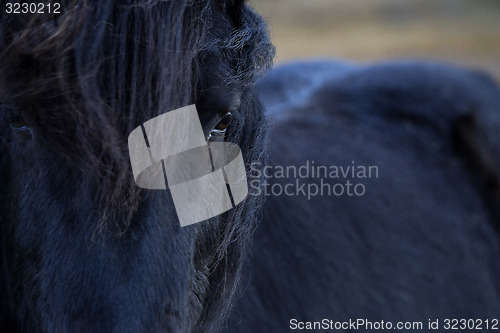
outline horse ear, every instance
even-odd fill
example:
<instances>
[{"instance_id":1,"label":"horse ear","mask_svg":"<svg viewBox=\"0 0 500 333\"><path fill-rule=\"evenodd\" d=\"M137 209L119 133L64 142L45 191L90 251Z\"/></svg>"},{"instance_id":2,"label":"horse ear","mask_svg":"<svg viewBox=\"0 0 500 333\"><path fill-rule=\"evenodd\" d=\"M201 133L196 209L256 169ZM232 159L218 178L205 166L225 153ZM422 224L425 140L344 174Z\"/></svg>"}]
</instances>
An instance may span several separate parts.
<instances>
[{"instance_id":1,"label":"horse ear","mask_svg":"<svg viewBox=\"0 0 500 333\"><path fill-rule=\"evenodd\" d=\"M226 14L237 24L241 23L241 18L243 10L246 0L214 0L214 1L221 10Z\"/></svg>"}]
</instances>

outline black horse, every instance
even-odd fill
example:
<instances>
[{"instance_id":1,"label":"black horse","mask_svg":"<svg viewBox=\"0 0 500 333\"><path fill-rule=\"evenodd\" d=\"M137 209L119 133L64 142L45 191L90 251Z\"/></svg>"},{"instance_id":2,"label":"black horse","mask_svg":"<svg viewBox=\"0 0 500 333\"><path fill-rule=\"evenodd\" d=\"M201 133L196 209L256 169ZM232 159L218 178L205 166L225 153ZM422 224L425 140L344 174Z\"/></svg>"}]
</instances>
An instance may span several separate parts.
<instances>
[{"instance_id":1,"label":"black horse","mask_svg":"<svg viewBox=\"0 0 500 333\"><path fill-rule=\"evenodd\" d=\"M462 332L499 329L500 301L500 89L492 79L482 73L443 64L401 61L365 66L339 62L318 60L314 62L297 62L278 67L259 84L258 91L272 125L268 151L270 163L266 170L257 167L257 173L267 173L267 196L264 204L263 219L254 236L253 253L244 293L233 313L227 332L288 332L302 329L344 331L422 331L458 329ZM320 171L322 166L354 167L356 171L335 177L336 173ZM303 171L279 173L283 166ZM371 175L365 170L374 167Z\"/></svg>"},{"instance_id":2,"label":"black horse","mask_svg":"<svg viewBox=\"0 0 500 333\"><path fill-rule=\"evenodd\" d=\"M500 99L498 87L484 75L439 65L398 63L367 67L322 62L290 65L274 71L255 87L260 76L269 67L273 53L263 21L240 0L184 1L63 1L63 13L52 19L0 14L0 223L1 229L0 332L214 332L223 327L243 275L242 294L225 329L229 332L279 332L301 327L308 321L358 319L395 321L423 321L448 318L495 319L499 312L499 233ZM169 191L140 191L134 183L126 144L128 134L142 123L164 112L195 103L205 132L227 126L225 140L240 145L249 173L250 196L236 209L205 222L180 228ZM362 183L364 192L351 195L269 195L260 211L264 191L270 186L285 185L296 179L263 176L279 166L299 167L309 160L319 165L376 166L376 176L365 178L347 172L345 180ZM264 103L273 127L270 144L266 149L266 123L257 94ZM241 269L249 257L250 240L260 217L248 273ZM300 178L298 185L324 185L318 177ZM229 111L233 118L216 124ZM324 178L328 186L338 181L333 178Z\"/></svg>"},{"instance_id":3,"label":"black horse","mask_svg":"<svg viewBox=\"0 0 500 333\"><path fill-rule=\"evenodd\" d=\"M259 17L240 0L186 1L89 1L62 1L61 13L53 18L7 14L2 8L0 34L0 95L1 101L0 124L0 190L1 256L0 285L0 332L215 332L225 317L240 276L240 269L247 252L249 238L255 227L260 198L250 197L234 210L203 223L181 228L168 191L139 191L132 176L126 139L133 128L158 115L187 105L196 104L204 130L210 132L209 126L227 126L227 119L217 125L217 120L229 112L233 115L225 139L240 145L246 162L262 160L265 130L262 111L253 93L255 80L271 63L273 52L265 26Z\"/></svg>"}]
</instances>

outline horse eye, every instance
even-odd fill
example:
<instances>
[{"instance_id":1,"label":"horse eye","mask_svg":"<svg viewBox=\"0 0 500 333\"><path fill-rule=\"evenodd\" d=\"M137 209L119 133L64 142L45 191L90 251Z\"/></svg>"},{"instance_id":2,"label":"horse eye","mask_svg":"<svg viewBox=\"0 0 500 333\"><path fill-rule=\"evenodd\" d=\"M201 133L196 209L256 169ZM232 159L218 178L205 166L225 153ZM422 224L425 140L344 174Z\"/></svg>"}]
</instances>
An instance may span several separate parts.
<instances>
[{"instance_id":1,"label":"horse eye","mask_svg":"<svg viewBox=\"0 0 500 333\"><path fill-rule=\"evenodd\" d=\"M15 108L9 105L2 105L2 108L7 109L5 110L9 113L7 115L7 119L11 127L17 132L31 131L26 121L22 115L17 111L16 112Z\"/></svg>"},{"instance_id":2,"label":"horse eye","mask_svg":"<svg viewBox=\"0 0 500 333\"><path fill-rule=\"evenodd\" d=\"M16 129L22 129L23 127L27 127L27 124L25 120L20 114L16 113L9 115L8 120L12 128Z\"/></svg>"},{"instance_id":3,"label":"horse eye","mask_svg":"<svg viewBox=\"0 0 500 333\"><path fill-rule=\"evenodd\" d=\"M229 112L224 115L210 132L209 135L208 139L210 140L211 139L224 138L226 131L230 124L232 119L232 114Z\"/></svg>"},{"instance_id":4,"label":"horse eye","mask_svg":"<svg viewBox=\"0 0 500 333\"><path fill-rule=\"evenodd\" d=\"M231 122L232 118L232 114L229 112L228 112L221 118L215 127L214 130L221 131L225 131L229 126Z\"/></svg>"}]
</instances>

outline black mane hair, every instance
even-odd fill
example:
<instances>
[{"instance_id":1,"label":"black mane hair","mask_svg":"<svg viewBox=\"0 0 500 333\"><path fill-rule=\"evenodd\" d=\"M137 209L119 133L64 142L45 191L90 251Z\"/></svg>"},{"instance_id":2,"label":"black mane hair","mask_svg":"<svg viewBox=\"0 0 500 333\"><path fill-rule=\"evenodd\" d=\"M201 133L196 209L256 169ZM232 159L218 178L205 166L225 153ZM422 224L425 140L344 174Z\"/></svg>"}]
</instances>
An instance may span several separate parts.
<instances>
[{"instance_id":1,"label":"black mane hair","mask_svg":"<svg viewBox=\"0 0 500 333\"><path fill-rule=\"evenodd\" d=\"M105 0L99 1L62 1L63 13L55 19L44 22L36 18L25 26L16 15L0 14L0 89L1 103L10 103L23 113L37 141L65 160L81 197L71 202L96 203L98 207L88 207L100 217L95 226L98 235L113 237L123 235L141 223L133 218L139 206L150 195L137 189L132 175L126 142L130 132L145 121L168 111L195 103L202 119L204 114L220 112L236 105L238 111L227 135L228 140L238 144L242 149L246 163L264 160L265 125L261 106L253 94L253 87L258 77L270 67L274 53L266 27L260 17L241 0L221 1L174 0L124 1ZM189 317L200 331L212 331L223 321L238 283L240 270L256 220L261 198L249 197L244 203L218 220L196 227L197 240L194 266L198 269L192 292Z\"/></svg>"},{"instance_id":2,"label":"black mane hair","mask_svg":"<svg viewBox=\"0 0 500 333\"><path fill-rule=\"evenodd\" d=\"M254 85L256 76L267 69L274 55L263 22L251 9L244 7L244 1L210 2L189 0L179 1L92 1L65 2L66 11L61 17L42 24L31 24L20 30L13 17L1 18L2 43L1 68L4 80L9 86L2 86L2 95L14 101L39 128L38 135L55 150L65 155L71 163L98 181L100 187L98 191L107 212L115 206L135 208L139 196L130 173L126 136L139 124L169 110L213 99L212 105L198 105L205 112L209 107L225 108L228 88L241 91ZM11 26L18 27L17 31L11 31Z\"/></svg>"}]
</instances>

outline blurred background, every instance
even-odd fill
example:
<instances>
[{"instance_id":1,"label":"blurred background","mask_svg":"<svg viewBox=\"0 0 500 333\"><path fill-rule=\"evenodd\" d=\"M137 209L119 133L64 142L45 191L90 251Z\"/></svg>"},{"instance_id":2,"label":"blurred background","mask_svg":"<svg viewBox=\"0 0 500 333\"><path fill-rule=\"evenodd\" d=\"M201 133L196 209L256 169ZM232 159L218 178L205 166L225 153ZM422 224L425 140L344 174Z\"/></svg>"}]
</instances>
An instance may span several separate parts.
<instances>
[{"instance_id":1,"label":"blurred background","mask_svg":"<svg viewBox=\"0 0 500 333\"><path fill-rule=\"evenodd\" d=\"M393 58L429 58L449 61L470 67L486 69L500 81L500 0L250 0L250 4L266 19L270 27L273 42L277 49L277 63L293 59L309 57L327 57L342 58L358 61L374 61Z\"/></svg>"}]
</instances>

